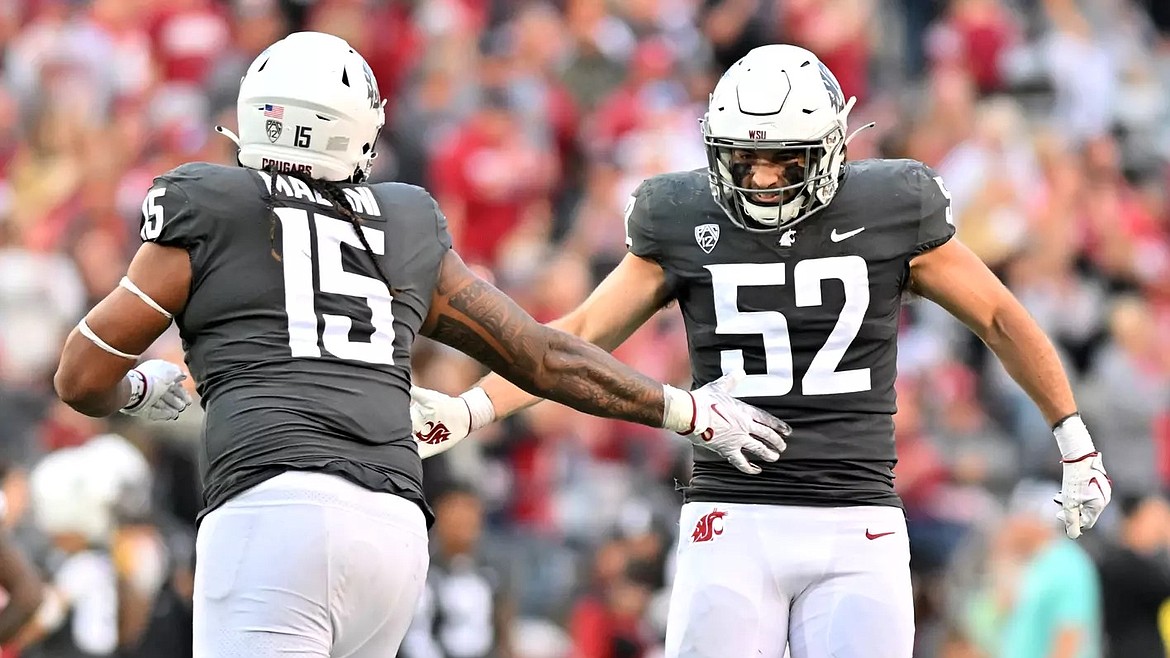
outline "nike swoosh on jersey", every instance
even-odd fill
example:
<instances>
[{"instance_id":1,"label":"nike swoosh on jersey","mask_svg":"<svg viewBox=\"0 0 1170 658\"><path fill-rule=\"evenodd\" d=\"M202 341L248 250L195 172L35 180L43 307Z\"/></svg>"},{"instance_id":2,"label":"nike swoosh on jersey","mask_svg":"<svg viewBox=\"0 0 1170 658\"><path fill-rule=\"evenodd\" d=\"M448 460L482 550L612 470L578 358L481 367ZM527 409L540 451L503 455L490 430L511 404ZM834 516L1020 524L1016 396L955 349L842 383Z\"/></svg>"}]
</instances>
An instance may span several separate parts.
<instances>
[{"instance_id":1,"label":"nike swoosh on jersey","mask_svg":"<svg viewBox=\"0 0 1170 658\"><path fill-rule=\"evenodd\" d=\"M868 528L866 531L866 538L869 540L874 540L883 537L895 534L896 533L892 531L873 534Z\"/></svg>"},{"instance_id":2,"label":"nike swoosh on jersey","mask_svg":"<svg viewBox=\"0 0 1170 658\"><path fill-rule=\"evenodd\" d=\"M835 243L843 241L860 233L865 230L866 227L861 227L845 233L838 233L836 229L832 229L830 236L831 241Z\"/></svg>"}]
</instances>

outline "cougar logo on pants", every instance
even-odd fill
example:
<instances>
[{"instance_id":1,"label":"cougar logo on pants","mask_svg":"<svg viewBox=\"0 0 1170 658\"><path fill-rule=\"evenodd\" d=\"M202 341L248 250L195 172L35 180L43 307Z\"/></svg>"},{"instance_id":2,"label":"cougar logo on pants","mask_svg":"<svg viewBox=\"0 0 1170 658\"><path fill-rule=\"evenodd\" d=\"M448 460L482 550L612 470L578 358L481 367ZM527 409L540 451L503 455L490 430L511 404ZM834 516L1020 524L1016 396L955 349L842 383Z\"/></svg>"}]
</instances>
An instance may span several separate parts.
<instances>
[{"instance_id":1,"label":"cougar logo on pants","mask_svg":"<svg viewBox=\"0 0 1170 658\"><path fill-rule=\"evenodd\" d=\"M722 534L724 528L722 519L728 514L724 511L720 511L716 509L700 518L691 536L693 543L710 541L716 536Z\"/></svg>"}]
</instances>

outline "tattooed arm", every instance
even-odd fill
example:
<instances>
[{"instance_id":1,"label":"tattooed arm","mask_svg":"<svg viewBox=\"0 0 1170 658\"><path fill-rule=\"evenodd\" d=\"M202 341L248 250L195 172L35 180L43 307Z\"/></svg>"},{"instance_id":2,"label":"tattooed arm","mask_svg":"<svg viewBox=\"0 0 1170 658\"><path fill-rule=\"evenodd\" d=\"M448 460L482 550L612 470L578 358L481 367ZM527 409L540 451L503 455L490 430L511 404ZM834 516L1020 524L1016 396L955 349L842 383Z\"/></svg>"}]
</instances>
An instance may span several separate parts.
<instances>
[{"instance_id":1,"label":"tattooed arm","mask_svg":"<svg viewBox=\"0 0 1170 658\"><path fill-rule=\"evenodd\" d=\"M547 324L552 327L579 337L611 353L622 344L668 302L670 294L665 271L657 262L628 253L614 270L608 274L586 300L566 315ZM528 394L495 373L490 373L476 385L489 400L497 419L504 418L540 402L541 398Z\"/></svg>"},{"instance_id":2,"label":"tattooed arm","mask_svg":"<svg viewBox=\"0 0 1170 658\"><path fill-rule=\"evenodd\" d=\"M530 393L560 402L583 412L669 429L687 436L692 443L719 454L745 473L758 474L762 469L748 460L746 453L770 462L777 460L791 430L784 422L730 395L743 374L741 369L690 393L654 382L618 361L602 349L569 334L537 323L508 297L471 273L453 249L445 255L423 333L469 354ZM474 424L476 411L466 406L468 426Z\"/></svg>"},{"instance_id":3,"label":"tattooed arm","mask_svg":"<svg viewBox=\"0 0 1170 658\"><path fill-rule=\"evenodd\" d=\"M429 315L422 329L423 334L463 351L530 393L562 403L584 412L659 427L664 426L664 386L623 364L605 351L578 338L538 323L507 296L472 273L453 249L444 258Z\"/></svg>"}]
</instances>

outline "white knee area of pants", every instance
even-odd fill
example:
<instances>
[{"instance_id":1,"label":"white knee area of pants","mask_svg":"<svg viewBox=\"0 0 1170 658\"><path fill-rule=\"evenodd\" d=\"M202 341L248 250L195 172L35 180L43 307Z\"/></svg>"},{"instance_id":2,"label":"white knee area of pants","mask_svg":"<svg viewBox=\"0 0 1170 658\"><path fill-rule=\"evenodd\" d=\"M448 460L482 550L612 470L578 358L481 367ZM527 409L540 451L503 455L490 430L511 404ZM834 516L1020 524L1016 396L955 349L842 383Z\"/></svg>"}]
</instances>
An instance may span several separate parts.
<instances>
[{"instance_id":1,"label":"white knee area of pants","mask_svg":"<svg viewBox=\"0 0 1170 658\"><path fill-rule=\"evenodd\" d=\"M783 658L787 649L791 658L911 658L914 632L908 544L903 511L889 507L822 508L694 502L686 504L681 511L677 567L668 616L666 658L711 658L737 655Z\"/></svg>"},{"instance_id":2,"label":"white knee area of pants","mask_svg":"<svg viewBox=\"0 0 1170 658\"><path fill-rule=\"evenodd\" d=\"M198 531L194 607L194 658L217 658L236 655L263 658L289 655L363 658L382 655L393 656L408 626L424 584L428 560L425 520L417 505L395 495L372 492L339 477L318 473L286 472L235 497L205 517Z\"/></svg>"},{"instance_id":3,"label":"white knee area of pants","mask_svg":"<svg viewBox=\"0 0 1170 658\"><path fill-rule=\"evenodd\" d=\"M786 638L788 599L777 591L767 556L769 549L761 544L759 506L715 503L687 503L680 512L680 535L667 624L666 658L722 658L732 656L769 656L768 647L781 647L773 658L780 658Z\"/></svg>"}]
</instances>

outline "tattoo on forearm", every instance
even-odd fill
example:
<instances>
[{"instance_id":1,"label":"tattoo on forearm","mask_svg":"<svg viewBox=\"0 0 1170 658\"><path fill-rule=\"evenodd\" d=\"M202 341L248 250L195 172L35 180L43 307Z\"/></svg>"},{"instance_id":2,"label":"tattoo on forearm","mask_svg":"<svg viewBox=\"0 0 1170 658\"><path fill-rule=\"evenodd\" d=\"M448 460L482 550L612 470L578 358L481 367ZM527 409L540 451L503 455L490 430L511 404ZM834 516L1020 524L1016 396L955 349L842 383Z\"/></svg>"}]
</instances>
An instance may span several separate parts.
<instances>
[{"instance_id":1,"label":"tattoo on forearm","mask_svg":"<svg viewBox=\"0 0 1170 658\"><path fill-rule=\"evenodd\" d=\"M663 393L661 385L619 362L602 349L538 324L509 298L481 279L460 279L448 287L441 280L436 294L442 304L430 337L462 350L529 392L566 404L584 412L657 426L662 422Z\"/></svg>"}]
</instances>

